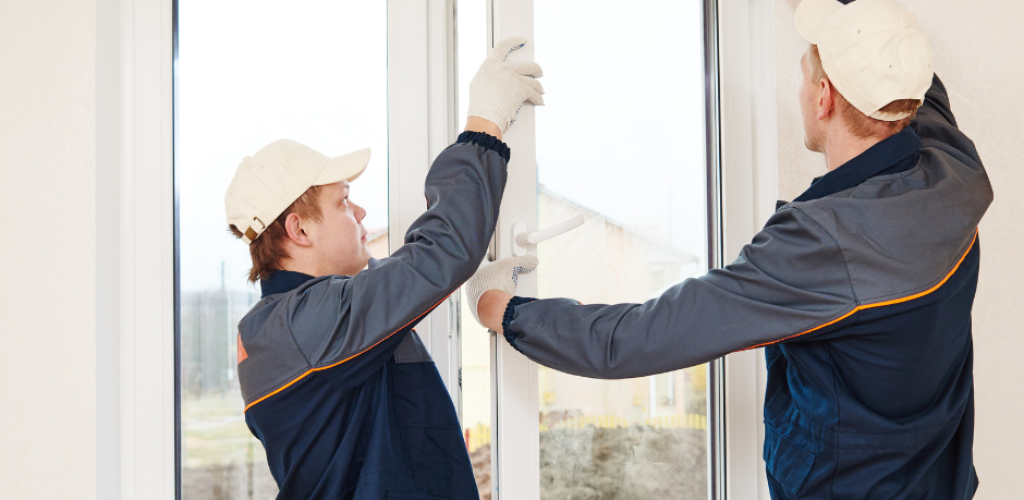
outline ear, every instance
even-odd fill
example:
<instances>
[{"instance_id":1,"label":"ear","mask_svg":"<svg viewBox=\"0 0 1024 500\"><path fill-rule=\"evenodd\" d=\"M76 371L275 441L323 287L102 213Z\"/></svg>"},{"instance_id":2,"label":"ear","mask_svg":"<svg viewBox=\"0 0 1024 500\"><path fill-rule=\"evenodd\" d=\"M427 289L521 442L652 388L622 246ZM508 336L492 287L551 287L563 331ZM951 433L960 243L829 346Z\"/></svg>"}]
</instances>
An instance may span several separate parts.
<instances>
[{"instance_id":1,"label":"ear","mask_svg":"<svg viewBox=\"0 0 1024 500\"><path fill-rule=\"evenodd\" d=\"M293 212L288 215L283 223L289 240L298 246L307 247L311 245L311 241L304 228L304 222L300 216Z\"/></svg>"},{"instance_id":2,"label":"ear","mask_svg":"<svg viewBox=\"0 0 1024 500\"><path fill-rule=\"evenodd\" d=\"M827 118L834 106L833 88L828 80L823 79L819 81L819 99L817 115L817 120L823 120Z\"/></svg>"}]
</instances>

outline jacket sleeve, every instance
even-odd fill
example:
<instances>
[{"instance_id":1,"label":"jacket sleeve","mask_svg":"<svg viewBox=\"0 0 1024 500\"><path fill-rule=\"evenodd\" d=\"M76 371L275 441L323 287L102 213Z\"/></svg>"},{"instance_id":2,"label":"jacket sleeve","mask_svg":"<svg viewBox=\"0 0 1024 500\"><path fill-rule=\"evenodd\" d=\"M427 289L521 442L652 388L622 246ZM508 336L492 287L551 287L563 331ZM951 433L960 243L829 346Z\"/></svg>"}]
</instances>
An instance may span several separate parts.
<instances>
[{"instance_id":1,"label":"jacket sleeve","mask_svg":"<svg viewBox=\"0 0 1024 500\"><path fill-rule=\"evenodd\" d=\"M982 164L974 142L966 136L959 128L952 111L948 94L944 85L937 75L934 75L931 87L926 93L924 101L911 125L920 138L925 147L934 147L942 150L969 164Z\"/></svg>"},{"instance_id":2,"label":"jacket sleeve","mask_svg":"<svg viewBox=\"0 0 1024 500\"><path fill-rule=\"evenodd\" d=\"M586 305L565 298L527 302L516 297L506 310L503 334L514 347L539 364L579 376L615 379L645 376L701 364L725 354L786 340L803 340L850 315L857 303L841 251L831 235L797 208L789 207L777 213L731 265L677 285L658 297L642 304Z\"/></svg>"},{"instance_id":3,"label":"jacket sleeve","mask_svg":"<svg viewBox=\"0 0 1024 500\"><path fill-rule=\"evenodd\" d=\"M478 133L464 133L457 142L439 155L427 175L425 189L428 209L411 225L405 237L405 244L390 257L371 262L369 267L353 277L338 276L319 281L296 294L288 305L292 331L311 368L337 365L358 358L365 358L349 364L363 373L373 372L390 358L390 353L375 352L370 356L362 356L376 347L393 352L409 329L422 317L443 301L474 273L485 256L494 229L505 184L509 149L494 137Z\"/></svg>"}]
</instances>

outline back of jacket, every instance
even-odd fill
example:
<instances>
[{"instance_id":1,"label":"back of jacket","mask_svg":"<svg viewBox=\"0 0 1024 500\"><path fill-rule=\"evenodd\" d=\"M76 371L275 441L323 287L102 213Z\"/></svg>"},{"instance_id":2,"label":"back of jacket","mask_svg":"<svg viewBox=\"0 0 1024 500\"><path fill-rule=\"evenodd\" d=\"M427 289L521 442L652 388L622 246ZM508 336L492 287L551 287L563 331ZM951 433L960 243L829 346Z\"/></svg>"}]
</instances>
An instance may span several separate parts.
<instances>
[{"instance_id":1,"label":"back of jacket","mask_svg":"<svg viewBox=\"0 0 1024 500\"><path fill-rule=\"evenodd\" d=\"M766 348L770 381L765 400L765 456L776 498L971 499L978 485L972 454L974 422L971 312L978 282L980 247L977 225L992 200L991 187L973 144L956 126L944 89L937 78L917 121L906 132L906 150L896 137L885 169L850 187L841 182L820 186L824 178L783 210L799 210L832 237L856 306L831 321Z\"/></svg>"},{"instance_id":2,"label":"back of jacket","mask_svg":"<svg viewBox=\"0 0 1024 500\"><path fill-rule=\"evenodd\" d=\"M765 347L769 372L764 414L766 427L764 452L773 499L962 499L972 497L977 486L972 453L974 427L971 313L978 277L980 245L977 227L992 200L992 188L973 143L957 128L943 84L936 77L915 123L820 178L796 200L780 208L732 264L671 288L659 297L642 304L582 305L573 300L512 298L503 326L505 339L536 362L572 374L603 378L638 377L693 366L734 351Z\"/></svg>"}]
</instances>

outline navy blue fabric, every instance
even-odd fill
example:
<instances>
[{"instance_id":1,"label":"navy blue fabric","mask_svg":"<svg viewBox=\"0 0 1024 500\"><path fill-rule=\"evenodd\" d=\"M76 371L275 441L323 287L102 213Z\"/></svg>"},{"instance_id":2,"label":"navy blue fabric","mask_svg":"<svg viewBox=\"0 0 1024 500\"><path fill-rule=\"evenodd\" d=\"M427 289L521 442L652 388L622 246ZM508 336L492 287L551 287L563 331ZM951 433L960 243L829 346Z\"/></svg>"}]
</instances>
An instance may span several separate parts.
<instances>
[{"instance_id":1,"label":"navy blue fabric","mask_svg":"<svg viewBox=\"0 0 1024 500\"><path fill-rule=\"evenodd\" d=\"M922 141L911 127L906 127L904 130L876 144L858 156L816 180L811 187L793 201L798 202L810 201L828 196L856 186L874 176L903 172L912 168L919 162Z\"/></svg>"},{"instance_id":2,"label":"navy blue fabric","mask_svg":"<svg viewBox=\"0 0 1024 500\"><path fill-rule=\"evenodd\" d=\"M296 288L307 281L314 278L312 276L302 273L291 271L279 270L273 272L267 279L260 280L261 292L261 298L265 298L268 296L287 292Z\"/></svg>"},{"instance_id":3,"label":"navy blue fabric","mask_svg":"<svg viewBox=\"0 0 1024 500\"><path fill-rule=\"evenodd\" d=\"M978 278L981 245L977 240L952 277L934 292L914 300L860 311L838 323L814 333L764 348L769 372L764 409L765 427L764 457L772 500L822 498L963 500L972 498L979 485L972 454L974 425L973 358L971 314ZM910 126L818 179L795 202L822 198L854 187L872 177L903 172L918 165L922 141Z\"/></svg>"},{"instance_id":4,"label":"navy blue fabric","mask_svg":"<svg viewBox=\"0 0 1024 500\"><path fill-rule=\"evenodd\" d=\"M535 298L530 298L514 296L509 301L503 314L502 327L503 334L509 344L520 353L522 353L521 349L515 343L516 334L511 327L511 323L514 319L515 308L519 305L535 301Z\"/></svg>"},{"instance_id":5,"label":"navy blue fabric","mask_svg":"<svg viewBox=\"0 0 1024 500\"><path fill-rule=\"evenodd\" d=\"M407 336L414 333L411 324L372 349L339 365L311 373L275 395L251 407L244 415L249 429L265 447L271 472L281 490L278 499L324 499L384 500L397 497L415 499L479 500L475 480L458 419L448 393L433 362L396 363L394 353ZM260 283L265 295L290 291L313 277L279 270Z\"/></svg>"},{"instance_id":6,"label":"navy blue fabric","mask_svg":"<svg viewBox=\"0 0 1024 500\"><path fill-rule=\"evenodd\" d=\"M793 201L807 201L831 195L853 187L872 177L900 173L914 168L920 160L921 139L910 126L902 131L882 141L863 153L828 174L813 179L810 188ZM776 203L776 211L793 202L779 199Z\"/></svg>"},{"instance_id":7,"label":"navy blue fabric","mask_svg":"<svg viewBox=\"0 0 1024 500\"><path fill-rule=\"evenodd\" d=\"M471 143L490 150L497 152L506 162L510 160L510 148L503 142L499 139L483 132L475 132L465 131L460 134L455 143Z\"/></svg>"},{"instance_id":8,"label":"navy blue fabric","mask_svg":"<svg viewBox=\"0 0 1024 500\"><path fill-rule=\"evenodd\" d=\"M820 331L765 348L768 374L764 413L766 429L764 451L772 500L823 498L964 500L972 498L979 484L972 456L974 421L973 359L971 314L978 278L981 244L977 241L949 280L932 293L907 302L863 310Z\"/></svg>"}]
</instances>

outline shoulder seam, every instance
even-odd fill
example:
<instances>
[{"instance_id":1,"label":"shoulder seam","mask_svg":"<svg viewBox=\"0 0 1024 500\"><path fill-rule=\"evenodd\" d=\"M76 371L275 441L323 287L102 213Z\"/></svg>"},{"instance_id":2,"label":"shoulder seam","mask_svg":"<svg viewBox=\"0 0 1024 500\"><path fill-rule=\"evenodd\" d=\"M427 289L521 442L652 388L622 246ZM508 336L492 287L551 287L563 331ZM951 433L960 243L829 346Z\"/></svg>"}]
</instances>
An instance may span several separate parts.
<instances>
[{"instance_id":1,"label":"shoulder seam","mask_svg":"<svg viewBox=\"0 0 1024 500\"><path fill-rule=\"evenodd\" d=\"M834 236L816 220L804 211L798 207L791 207L795 210L803 215L823 231L831 239L843 262L848 284L854 301L855 306L860 306L861 304L853 284L848 262L845 256L845 252Z\"/></svg>"},{"instance_id":2,"label":"shoulder seam","mask_svg":"<svg viewBox=\"0 0 1024 500\"><path fill-rule=\"evenodd\" d=\"M299 352L306 364L306 369L313 367L308 357L301 348L293 331L291 319L291 314L288 314L287 320L285 323L289 335L297 351ZM296 296L293 294L287 298L285 305L290 306L292 301Z\"/></svg>"}]
</instances>

